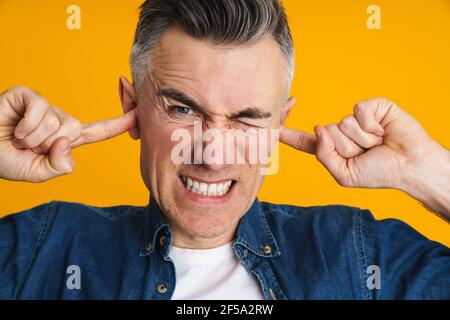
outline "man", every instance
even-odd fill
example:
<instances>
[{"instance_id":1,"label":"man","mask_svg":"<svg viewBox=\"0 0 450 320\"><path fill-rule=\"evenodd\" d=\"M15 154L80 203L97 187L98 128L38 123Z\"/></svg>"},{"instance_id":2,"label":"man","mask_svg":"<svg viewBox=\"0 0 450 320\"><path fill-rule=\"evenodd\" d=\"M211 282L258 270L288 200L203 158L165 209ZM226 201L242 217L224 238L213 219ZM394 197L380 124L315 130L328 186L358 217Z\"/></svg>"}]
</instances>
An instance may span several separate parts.
<instances>
[{"instance_id":1,"label":"man","mask_svg":"<svg viewBox=\"0 0 450 320\"><path fill-rule=\"evenodd\" d=\"M425 238L398 220L376 221L368 211L342 206L298 207L257 202L256 196L263 181L260 164L230 164L225 162L177 163L173 161L173 132L180 129L193 133L198 122L202 130L217 129L224 135L233 128L246 132L251 129L280 130L280 140L298 150L314 154L340 185L350 187L399 189L407 193L444 218L450 219L450 152L431 139L417 122L394 103L382 98L367 100L357 104L352 115L335 124L315 127L315 135L282 127L296 100L288 96L293 74L294 56L291 36L283 9L277 0L148 0L142 6L131 56L133 83L120 78L120 93L124 114L118 118L83 125L26 87L15 87L0 96L0 178L17 181L42 182L73 171L71 148L111 138L128 130L132 138L141 140L141 170L143 179L151 195L148 207L123 206L100 208L75 203L53 202L4 218L0 222L0 299L48 298L80 299L395 299L450 298L450 249Z\"/></svg>"}]
</instances>

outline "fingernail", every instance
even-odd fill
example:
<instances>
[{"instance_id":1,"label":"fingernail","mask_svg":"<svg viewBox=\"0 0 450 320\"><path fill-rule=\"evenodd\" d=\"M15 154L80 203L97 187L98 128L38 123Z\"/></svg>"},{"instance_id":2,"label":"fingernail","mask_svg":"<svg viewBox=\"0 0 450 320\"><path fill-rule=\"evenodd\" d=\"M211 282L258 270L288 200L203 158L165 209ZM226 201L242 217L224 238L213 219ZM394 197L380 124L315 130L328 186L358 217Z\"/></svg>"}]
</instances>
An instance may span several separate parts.
<instances>
[{"instance_id":1,"label":"fingernail","mask_svg":"<svg viewBox=\"0 0 450 320\"><path fill-rule=\"evenodd\" d=\"M69 174L69 173L73 172L73 166L72 166L69 164L65 166L64 173Z\"/></svg>"},{"instance_id":2,"label":"fingernail","mask_svg":"<svg viewBox=\"0 0 450 320\"><path fill-rule=\"evenodd\" d=\"M25 137L25 133L22 131L16 131L15 134L16 138L19 139L23 139Z\"/></svg>"},{"instance_id":3,"label":"fingernail","mask_svg":"<svg viewBox=\"0 0 450 320\"><path fill-rule=\"evenodd\" d=\"M383 131L377 131L375 134L380 137L382 137L384 133Z\"/></svg>"},{"instance_id":4,"label":"fingernail","mask_svg":"<svg viewBox=\"0 0 450 320\"><path fill-rule=\"evenodd\" d=\"M69 172L73 172L73 171L75 167L75 165L72 159L71 159L69 168Z\"/></svg>"},{"instance_id":5,"label":"fingernail","mask_svg":"<svg viewBox=\"0 0 450 320\"><path fill-rule=\"evenodd\" d=\"M316 129L316 134L318 138L322 138L322 132L318 129Z\"/></svg>"}]
</instances>

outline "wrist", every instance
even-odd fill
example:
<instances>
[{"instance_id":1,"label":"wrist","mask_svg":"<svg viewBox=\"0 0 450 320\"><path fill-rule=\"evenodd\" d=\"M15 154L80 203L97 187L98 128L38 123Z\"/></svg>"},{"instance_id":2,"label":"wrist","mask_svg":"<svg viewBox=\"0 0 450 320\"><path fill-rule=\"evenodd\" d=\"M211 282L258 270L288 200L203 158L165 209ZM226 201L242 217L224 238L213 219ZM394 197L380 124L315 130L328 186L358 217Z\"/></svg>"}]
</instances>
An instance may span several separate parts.
<instances>
[{"instance_id":1,"label":"wrist","mask_svg":"<svg viewBox=\"0 0 450 320\"><path fill-rule=\"evenodd\" d=\"M398 189L402 190L409 195L422 203L431 210L450 220L450 151L437 144L435 149L427 154L426 158L406 166L403 178Z\"/></svg>"}]
</instances>

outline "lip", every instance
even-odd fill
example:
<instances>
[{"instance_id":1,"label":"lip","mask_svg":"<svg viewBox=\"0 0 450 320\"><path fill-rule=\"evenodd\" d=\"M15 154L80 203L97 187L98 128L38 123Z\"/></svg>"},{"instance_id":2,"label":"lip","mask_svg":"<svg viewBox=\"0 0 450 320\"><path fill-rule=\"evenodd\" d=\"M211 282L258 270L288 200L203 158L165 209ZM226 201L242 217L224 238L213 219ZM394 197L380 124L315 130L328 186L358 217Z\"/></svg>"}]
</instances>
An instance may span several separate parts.
<instances>
[{"instance_id":1,"label":"lip","mask_svg":"<svg viewBox=\"0 0 450 320\"><path fill-rule=\"evenodd\" d=\"M205 180L182 175L201 182L210 183L219 183L231 180L233 181L228 192L221 196L211 196L203 195L196 193L190 191L186 189L182 180L181 175L179 175L177 181L178 179L178 185L181 190L182 197L188 199L193 202L203 205L222 205L229 202L234 192L235 187L238 182L232 179L227 179L212 181Z\"/></svg>"}]
</instances>

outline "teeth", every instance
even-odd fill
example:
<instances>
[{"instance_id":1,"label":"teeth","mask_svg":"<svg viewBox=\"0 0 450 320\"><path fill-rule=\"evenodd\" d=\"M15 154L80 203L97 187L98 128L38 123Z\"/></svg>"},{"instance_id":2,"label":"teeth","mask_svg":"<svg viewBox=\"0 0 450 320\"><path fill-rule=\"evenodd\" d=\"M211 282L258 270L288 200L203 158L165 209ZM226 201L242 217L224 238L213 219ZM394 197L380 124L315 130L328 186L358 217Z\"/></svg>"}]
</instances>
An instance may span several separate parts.
<instances>
[{"instance_id":1,"label":"teeth","mask_svg":"<svg viewBox=\"0 0 450 320\"><path fill-rule=\"evenodd\" d=\"M199 187L199 191L202 193L206 193L208 190L208 185L205 183L200 183Z\"/></svg>"},{"instance_id":2,"label":"teeth","mask_svg":"<svg viewBox=\"0 0 450 320\"><path fill-rule=\"evenodd\" d=\"M232 182L231 180L221 183L215 184L217 183L208 184L203 182L199 182L187 177L182 176L182 179L186 188L192 192L204 195L211 196L221 196L227 193L231 186Z\"/></svg>"},{"instance_id":3,"label":"teeth","mask_svg":"<svg viewBox=\"0 0 450 320\"><path fill-rule=\"evenodd\" d=\"M214 193L216 193L217 188L217 184L210 184L208 187L208 194L210 194L214 195Z\"/></svg>"}]
</instances>

